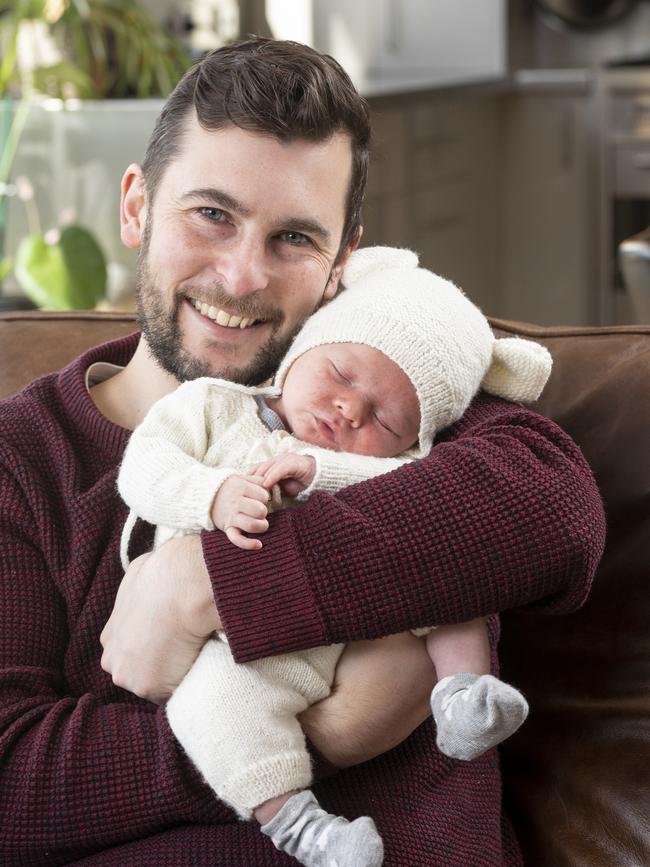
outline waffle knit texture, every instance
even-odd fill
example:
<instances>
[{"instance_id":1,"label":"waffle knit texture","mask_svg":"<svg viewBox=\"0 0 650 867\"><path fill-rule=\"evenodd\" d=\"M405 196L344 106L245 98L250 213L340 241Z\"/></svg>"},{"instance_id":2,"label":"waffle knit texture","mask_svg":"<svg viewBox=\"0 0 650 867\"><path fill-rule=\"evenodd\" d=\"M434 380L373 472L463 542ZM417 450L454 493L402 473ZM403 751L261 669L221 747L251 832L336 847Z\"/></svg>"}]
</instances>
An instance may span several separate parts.
<instances>
[{"instance_id":1,"label":"waffle knit texture","mask_svg":"<svg viewBox=\"0 0 650 867\"><path fill-rule=\"evenodd\" d=\"M84 385L84 370L96 360L127 364L137 344L136 335L89 351L60 374L49 374L0 407L0 864L61 866L85 858L84 865L288 867L293 863L251 824L238 822L191 767L171 733L163 710L118 688L101 668L100 637L122 576L118 541L127 511L116 490L117 472L129 434L99 415ZM251 580L250 558L218 532L203 532L202 542L218 605L234 658L242 661L319 645L365 639L429 624L471 619L486 612L526 606L557 613L574 610L585 600L604 542L604 514L592 475L579 449L552 422L520 407L480 395L459 423L440 435L431 455L378 479L352 486L335 495L315 493L303 507L274 513ZM435 747L435 727L428 720L397 748L362 765L337 772L316 755L314 791L323 807L349 819L372 814L386 847L385 867L519 865L521 861L511 826L502 812L498 756L495 750L468 764L441 757ZM134 555L151 548L153 533L143 524L132 541ZM494 649L499 629L492 618L491 641Z\"/></svg>"},{"instance_id":2,"label":"waffle knit texture","mask_svg":"<svg viewBox=\"0 0 650 867\"><path fill-rule=\"evenodd\" d=\"M485 315L452 282L418 266L418 256L410 250L388 247L368 247L353 252L341 278L346 289L306 321L279 367L274 383L281 388L293 361L315 346L334 343L363 343L381 351L401 367L415 387L420 407L420 426L417 445L412 451L413 457L428 455L436 433L460 418L480 388L512 401L531 402L538 398L550 374L552 362L548 349L534 342L518 338L495 339Z\"/></svg>"}]
</instances>

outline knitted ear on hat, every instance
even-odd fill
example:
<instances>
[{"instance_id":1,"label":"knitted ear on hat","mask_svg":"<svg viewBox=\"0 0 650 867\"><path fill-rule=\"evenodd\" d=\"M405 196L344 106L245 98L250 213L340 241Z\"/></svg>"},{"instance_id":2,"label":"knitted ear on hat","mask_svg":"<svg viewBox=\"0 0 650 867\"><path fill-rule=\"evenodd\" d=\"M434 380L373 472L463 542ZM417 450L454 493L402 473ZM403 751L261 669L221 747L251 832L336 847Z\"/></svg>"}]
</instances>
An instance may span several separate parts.
<instances>
[{"instance_id":1,"label":"knitted ear on hat","mask_svg":"<svg viewBox=\"0 0 650 867\"><path fill-rule=\"evenodd\" d=\"M482 382L482 388L489 393L513 401L528 403L535 401L541 393L550 375L552 364L552 357L546 348L535 342L515 337L494 340L491 364Z\"/></svg>"},{"instance_id":2,"label":"knitted ear on hat","mask_svg":"<svg viewBox=\"0 0 650 867\"><path fill-rule=\"evenodd\" d=\"M368 275L383 271L399 269L414 269L418 267L418 257L416 253L408 249L395 248L383 246L376 246L358 249L351 255L345 268L342 277L342 284L349 288Z\"/></svg>"}]
</instances>

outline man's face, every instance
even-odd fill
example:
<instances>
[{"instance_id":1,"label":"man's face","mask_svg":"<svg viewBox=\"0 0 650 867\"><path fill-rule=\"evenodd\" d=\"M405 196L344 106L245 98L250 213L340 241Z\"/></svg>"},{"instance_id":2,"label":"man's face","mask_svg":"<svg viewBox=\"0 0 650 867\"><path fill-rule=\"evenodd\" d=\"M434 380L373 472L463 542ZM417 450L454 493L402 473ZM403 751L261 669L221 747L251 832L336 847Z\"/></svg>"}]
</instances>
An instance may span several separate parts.
<instances>
[{"instance_id":1,"label":"man's face","mask_svg":"<svg viewBox=\"0 0 650 867\"><path fill-rule=\"evenodd\" d=\"M143 336L160 365L181 381L207 375L253 384L272 376L300 324L322 303L334 296L348 251L335 264L344 225L346 197L351 175L351 146L348 136L339 133L325 142L313 143L299 140L284 144L272 137L231 127L215 131L203 130L192 115L179 154L165 171L148 212L143 198L139 218L138 306Z\"/></svg>"}]
</instances>

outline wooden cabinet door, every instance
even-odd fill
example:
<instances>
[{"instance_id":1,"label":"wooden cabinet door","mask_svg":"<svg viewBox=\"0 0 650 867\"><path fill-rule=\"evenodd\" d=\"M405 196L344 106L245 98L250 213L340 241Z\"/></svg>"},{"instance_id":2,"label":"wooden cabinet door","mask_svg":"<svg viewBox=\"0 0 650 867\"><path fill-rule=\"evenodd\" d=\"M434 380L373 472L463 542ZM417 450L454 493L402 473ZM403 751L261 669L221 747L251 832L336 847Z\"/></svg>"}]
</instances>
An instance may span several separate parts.
<instances>
[{"instance_id":1,"label":"wooden cabinet door","mask_svg":"<svg viewBox=\"0 0 650 867\"><path fill-rule=\"evenodd\" d=\"M589 101L586 96L542 93L514 94L507 99L504 150L503 274L502 316L542 324L590 324L597 318L595 272L597 252L590 243L594 223L589 179L593 176L589 146Z\"/></svg>"}]
</instances>

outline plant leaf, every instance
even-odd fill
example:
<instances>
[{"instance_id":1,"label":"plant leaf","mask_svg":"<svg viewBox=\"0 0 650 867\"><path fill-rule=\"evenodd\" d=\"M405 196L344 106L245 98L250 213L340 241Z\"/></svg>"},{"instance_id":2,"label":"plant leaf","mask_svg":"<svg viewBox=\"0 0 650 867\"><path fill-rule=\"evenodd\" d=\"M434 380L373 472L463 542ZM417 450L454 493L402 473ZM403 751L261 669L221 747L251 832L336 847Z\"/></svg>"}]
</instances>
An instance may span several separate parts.
<instances>
[{"instance_id":1,"label":"plant leaf","mask_svg":"<svg viewBox=\"0 0 650 867\"><path fill-rule=\"evenodd\" d=\"M16 252L15 267L16 278L26 295L39 307L55 310L90 309L105 295L107 274L104 256L93 236L80 226L68 226L62 233L57 244L48 244L42 235L32 235L23 239Z\"/></svg>"},{"instance_id":2,"label":"plant leaf","mask_svg":"<svg viewBox=\"0 0 650 867\"><path fill-rule=\"evenodd\" d=\"M14 257L4 257L0 262L0 281L4 280L11 272L14 267Z\"/></svg>"}]
</instances>

